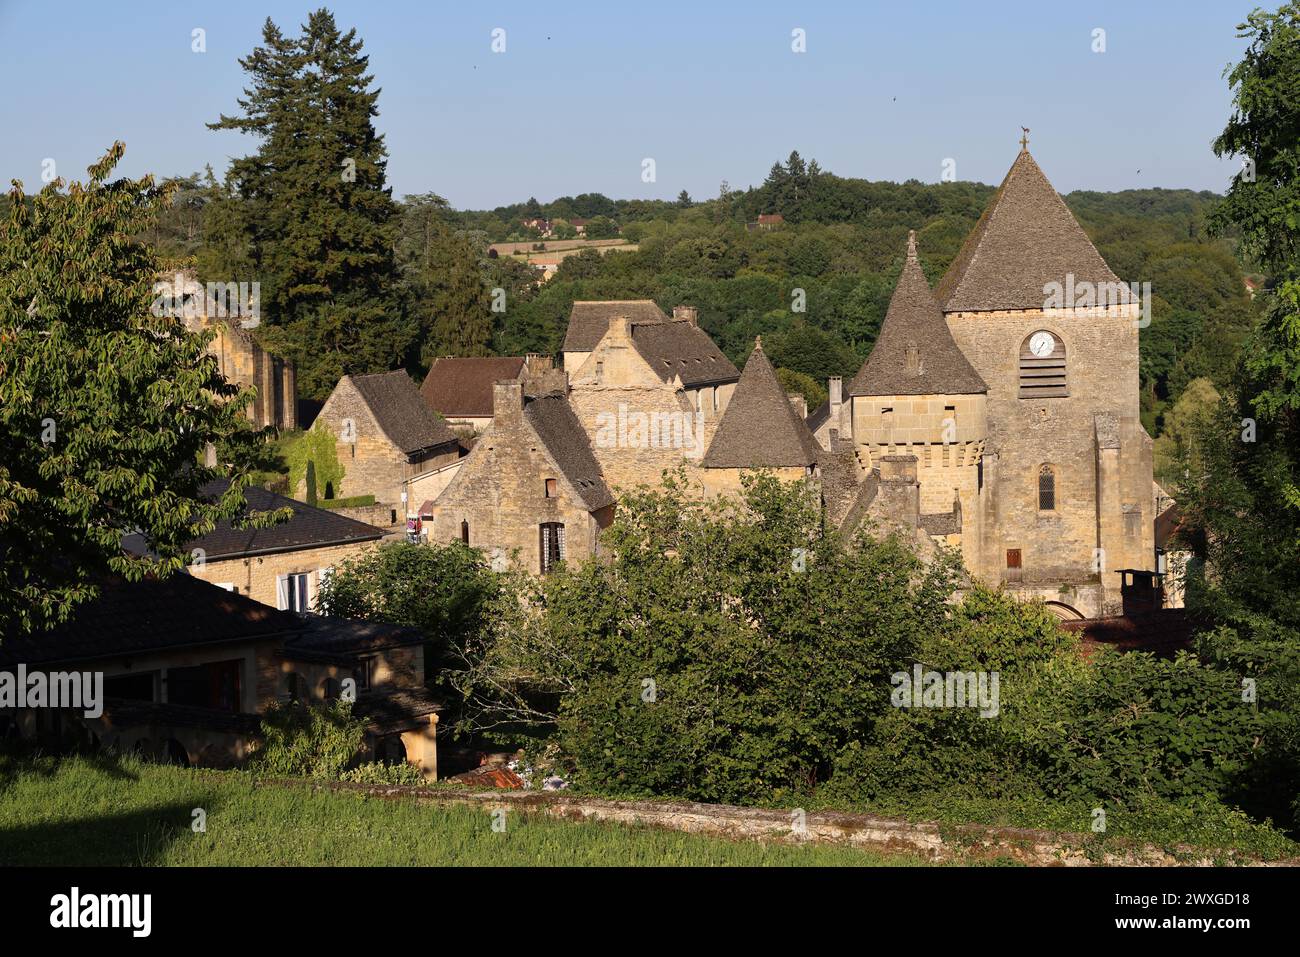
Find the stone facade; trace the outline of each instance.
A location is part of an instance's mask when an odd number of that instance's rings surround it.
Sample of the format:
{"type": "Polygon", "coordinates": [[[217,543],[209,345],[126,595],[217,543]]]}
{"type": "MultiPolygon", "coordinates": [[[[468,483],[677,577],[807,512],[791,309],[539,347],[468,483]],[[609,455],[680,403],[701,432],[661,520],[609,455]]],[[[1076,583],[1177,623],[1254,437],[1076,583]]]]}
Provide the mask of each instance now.
{"type": "Polygon", "coordinates": [[[431,520],[427,523],[430,541],[463,540],[490,553],[495,568],[515,565],[535,575],[542,571],[542,525],[561,525],[564,531],[564,559],[581,559],[597,554],[599,533],[612,519],[612,504],[593,510],[524,411],[523,387],[519,381],[503,381],[496,384],[493,424],[462,463],[455,476],[435,502],[431,520]]]}
{"type": "Polygon", "coordinates": [[[282,576],[304,574],[308,576],[308,600],[310,608],[314,608],[322,574],[328,574],[328,570],[348,559],[359,555],[375,545],[372,541],[207,561],[189,566],[189,571],[194,577],[224,587],[272,607],[284,608],[279,592],[279,582],[282,576]]]}
{"type": "Polygon", "coordinates": [[[1152,511],[1152,442],[1139,421],[1138,310],[1136,305],[1122,305],[1074,316],[1066,310],[1024,310],[946,314],[954,339],[989,385],[987,450],[982,465],[987,504],[979,533],[984,540],[983,559],[974,568],[982,577],[1051,595],[1087,617],[1120,613],[1119,568],[1150,568],[1154,560],[1154,518],[1152,511]],[[1020,398],[1018,384],[1022,343],[1038,331],[1048,331],[1064,345],[1067,396],[1020,398]],[[1039,480],[1045,466],[1052,471],[1054,507],[1039,509],[1039,480]],[[1019,550],[1020,569],[1007,568],[1007,551],[1019,550]],[[1068,599],[1071,595],[1088,606],[1080,609],[1068,599]]]}
{"type": "MultiPolygon", "coordinates": [[[[413,453],[405,452],[386,430],[351,377],[345,376],[338,384],[319,413],[313,428],[328,428],[336,436],[335,453],[344,473],[338,488],[333,490],[335,497],[344,498],[373,494],[376,501],[397,509],[399,520],[404,519],[407,512],[419,506],[419,501],[409,501],[402,506],[402,494],[410,480],[457,461],[460,456],[460,447],[455,441],[413,453]]],[[[299,499],[305,495],[305,484],[301,481],[294,493],[299,499]]]]}
{"type": "Polygon", "coordinates": [[[272,355],[259,344],[250,332],[229,321],[207,316],[199,316],[185,320],[190,330],[212,330],[214,337],[208,346],[208,352],[216,358],[222,375],[229,381],[243,387],[256,387],[256,396],[247,408],[248,419],[257,427],[273,427],[284,431],[297,428],[296,406],[297,402],[295,369],[290,361],[272,355]]]}
{"type": "Polygon", "coordinates": [[[712,411],[714,392],[709,394],[706,413],[697,409],[698,396],[689,396],[678,382],[666,382],[655,373],[633,345],[627,318],[615,316],[605,337],[569,377],[569,402],[592,441],[593,450],[608,483],[615,489],[629,490],[641,484],[657,484],[663,471],[683,465],[693,474],[720,415],[712,411]]]}

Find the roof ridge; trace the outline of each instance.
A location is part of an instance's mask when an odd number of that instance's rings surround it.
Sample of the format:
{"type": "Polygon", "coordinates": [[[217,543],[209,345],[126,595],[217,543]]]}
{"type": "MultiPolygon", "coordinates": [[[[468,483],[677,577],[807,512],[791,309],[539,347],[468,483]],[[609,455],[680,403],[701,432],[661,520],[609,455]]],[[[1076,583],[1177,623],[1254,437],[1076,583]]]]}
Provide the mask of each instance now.
{"type": "MultiPolygon", "coordinates": [[[[1046,285],[1053,282],[1064,284],[1070,274],[1090,283],[1120,283],[1028,149],[1024,145],[934,292],[943,312],[1043,308],[1047,298],[1046,285]]],[[[1130,301],[1127,293],[1121,291],[1122,301],[1130,301]]]]}

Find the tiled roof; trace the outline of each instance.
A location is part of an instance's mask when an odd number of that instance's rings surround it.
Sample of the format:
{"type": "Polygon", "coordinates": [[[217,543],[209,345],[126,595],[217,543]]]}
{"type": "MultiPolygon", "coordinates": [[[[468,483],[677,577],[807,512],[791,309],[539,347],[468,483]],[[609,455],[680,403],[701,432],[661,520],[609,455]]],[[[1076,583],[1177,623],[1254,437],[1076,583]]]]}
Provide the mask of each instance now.
{"type": "Polygon", "coordinates": [[[352,376],[351,380],[383,431],[401,451],[407,454],[458,441],[449,426],[431,410],[410,378],[403,370],[384,373],[352,376]]]}
{"type": "Polygon", "coordinates": [[[565,397],[559,394],[549,394],[528,400],[523,413],[565,476],[577,490],[589,510],[594,511],[611,504],[615,501],[605,481],[590,445],[588,437],[565,397]]]}
{"type": "Polygon", "coordinates": [[[1179,651],[1190,647],[1194,626],[1184,609],[1162,609],[1157,611],[1097,619],[1084,619],[1061,622],[1061,626],[1066,630],[1078,634],[1086,646],[1107,646],[1123,651],[1146,651],[1162,657],[1172,657],[1179,651]]]}
{"type": "Polygon", "coordinates": [[[427,715],[443,710],[443,704],[425,688],[391,688],[385,687],[359,693],[352,707],[352,715],[368,720],[367,732],[381,735],[407,730],[427,724],[427,715]]]}
{"type": "Polygon", "coordinates": [[[518,378],[524,367],[525,359],[521,357],[475,357],[471,358],[440,358],[434,361],[419,391],[429,408],[446,417],[491,417],[493,410],[493,386],[496,381],[518,378]]]}
{"type": "Polygon", "coordinates": [[[635,348],[661,379],[666,382],[679,375],[683,385],[688,387],[723,382],[734,382],[740,377],[739,371],[706,333],[693,323],[679,320],[633,325],[631,333],[635,348]]]}
{"type": "Polygon", "coordinates": [[[349,658],[383,649],[423,644],[427,639],[423,632],[416,628],[385,623],[338,618],[319,615],[303,615],[300,619],[301,630],[286,642],[281,652],[282,657],[293,660],[317,659],[326,660],[349,658]]]}
{"type": "Polygon", "coordinates": [[[702,463],[705,468],[769,468],[807,466],[817,463],[822,451],[804,421],[795,411],[770,362],[762,351],[761,340],[757,342],[745,366],[702,463]]]}
{"type": "Polygon", "coordinates": [[[113,575],[100,582],[100,597],[76,607],[70,619],[49,631],[34,636],[6,637],[0,648],[0,663],[26,663],[74,661],[228,642],[282,638],[301,630],[301,622],[296,616],[223,589],[181,572],[162,579],[147,578],[134,583],[113,575]]]}
{"type": "Polygon", "coordinates": [[[567,330],[562,348],[562,352],[592,352],[608,330],[610,319],[619,316],[625,316],[633,323],[666,322],[668,318],[653,300],[606,300],[602,301],[575,301],[572,307],[567,330]]]}
{"type": "Polygon", "coordinates": [[[954,341],[945,319],[934,299],[919,264],[914,232],[909,234],[907,257],[892,297],[879,335],[868,358],[849,386],[849,395],[961,395],[987,392],[986,385],[954,341]]]}
{"type": "Polygon", "coordinates": [[[809,430],[815,433],[824,424],[830,419],[830,404],[829,399],[822,403],[809,413],[805,420],[809,430]]]}
{"type": "MultiPolygon", "coordinates": [[[[211,532],[188,543],[185,549],[203,548],[206,561],[276,552],[300,550],[328,545],[379,540],[385,535],[384,530],[344,516],[333,511],[309,506],[305,503],[253,486],[243,490],[249,511],[270,511],[288,507],[293,511],[288,521],[265,528],[234,528],[229,520],[221,521],[211,532]]],[[[201,493],[204,498],[215,501],[224,491],[228,481],[220,480],[204,486],[201,493]]]]}
{"type": "MultiPolygon", "coordinates": [[[[1067,284],[1067,275],[1073,275],[1076,290],[1081,282],[1110,284],[1119,282],[1027,150],[1023,148],[998,190],[936,289],[936,297],[944,312],[1044,308],[1047,283],[1067,284]]],[[[1126,287],[1119,291],[1120,301],[1129,302],[1130,293],[1126,287]]]]}

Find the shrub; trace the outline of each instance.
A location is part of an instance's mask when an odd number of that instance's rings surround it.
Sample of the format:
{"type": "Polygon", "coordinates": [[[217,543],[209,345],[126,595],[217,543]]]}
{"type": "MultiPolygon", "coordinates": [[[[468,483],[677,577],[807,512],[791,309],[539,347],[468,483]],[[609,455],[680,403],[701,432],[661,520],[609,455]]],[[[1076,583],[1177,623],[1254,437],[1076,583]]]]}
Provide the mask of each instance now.
{"type": "Polygon", "coordinates": [[[323,707],[299,704],[277,705],[268,710],[261,721],[263,743],[250,762],[250,766],[260,773],[273,776],[337,779],[356,759],[362,748],[366,725],[366,720],[352,717],[350,703],[342,701],[323,707]]]}
{"type": "Polygon", "coordinates": [[[411,786],[422,785],[426,783],[423,773],[416,767],[407,763],[393,764],[378,762],[367,762],[345,771],[341,774],[341,781],[371,785],[390,785],[411,786]]]}

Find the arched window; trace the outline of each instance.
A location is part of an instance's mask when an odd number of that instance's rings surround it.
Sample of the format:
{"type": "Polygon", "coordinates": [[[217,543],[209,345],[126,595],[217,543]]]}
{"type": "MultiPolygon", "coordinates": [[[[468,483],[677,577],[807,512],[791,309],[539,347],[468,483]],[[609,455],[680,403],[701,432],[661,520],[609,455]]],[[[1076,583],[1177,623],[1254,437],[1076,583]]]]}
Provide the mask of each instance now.
{"type": "Polygon", "coordinates": [[[1038,475],[1038,510],[1043,511],[1050,511],[1055,510],[1056,500],[1056,477],[1055,470],[1051,465],[1043,464],[1040,469],[1038,475]]]}
{"type": "Polygon", "coordinates": [[[1043,329],[1031,334],[1022,342],[1019,359],[1019,398],[1068,397],[1066,374],[1066,354],[1063,342],[1054,334],[1043,329]]]}
{"type": "Polygon", "coordinates": [[[463,520],[461,524],[461,539],[464,544],[469,544],[470,540],[470,528],[467,520],[463,520]]]}

